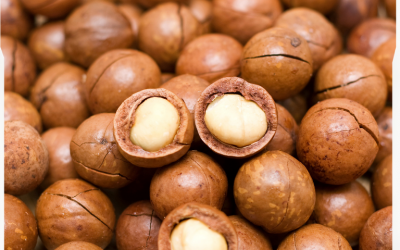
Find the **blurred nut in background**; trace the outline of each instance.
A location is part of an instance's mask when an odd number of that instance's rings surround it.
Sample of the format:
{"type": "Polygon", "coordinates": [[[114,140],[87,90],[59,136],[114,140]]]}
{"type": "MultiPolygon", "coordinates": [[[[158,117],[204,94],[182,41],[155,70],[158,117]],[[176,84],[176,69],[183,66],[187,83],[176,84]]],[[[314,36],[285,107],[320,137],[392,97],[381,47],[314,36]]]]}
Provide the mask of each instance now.
{"type": "Polygon", "coordinates": [[[94,244],[88,242],[80,241],[72,241],[67,243],[66,243],[56,248],[56,250],[100,250],[103,249],[94,244]]]}
{"type": "Polygon", "coordinates": [[[80,2],[80,0],[25,0],[21,0],[22,3],[27,10],[33,14],[37,15],[41,15],[45,16],[49,18],[58,18],[63,17],[66,15],[77,6],[80,2]]]}
{"type": "Polygon", "coordinates": [[[383,159],[373,174],[371,182],[371,190],[372,198],[376,207],[378,210],[388,206],[392,206],[392,193],[393,195],[392,188],[393,188],[392,183],[392,155],[388,155],[387,157],[383,159]]]}
{"type": "Polygon", "coordinates": [[[387,15],[392,18],[396,19],[396,0],[384,0],[384,2],[386,9],[387,15]]]}
{"type": "Polygon", "coordinates": [[[380,115],[377,119],[378,126],[379,132],[379,140],[380,138],[379,150],[374,162],[379,164],[382,160],[392,153],[392,139],[393,141],[392,132],[392,107],[385,107],[381,114],[380,115]]]}
{"type": "Polygon", "coordinates": [[[331,12],[337,4],[339,0],[299,0],[295,1],[287,0],[282,0],[283,4],[289,8],[301,7],[305,7],[319,12],[322,14],[327,14],[331,12]]]}
{"type": "Polygon", "coordinates": [[[117,6],[119,10],[128,20],[130,22],[134,37],[134,43],[132,47],[136,48],[137,47],[138,39],[139,28],[140,16],[142,15],[143,11],[142,9],[135,5],[131,4],[121,4],[117,6]]]}
{"type": "Polygon", "coordinates": [[[189,7],[190,10],[196,19],[199,21],[200,25],[199,34],[204,34],[211,33],[212,30],[211,25],[211,21],[212,9],[213,9],[211,1],[207,0],[190,0],[189,7]]]}
{"type": "Polygon", "coordinates": [[[277,102],[281,105],[288,111],[289,111],[298,124],[300,124],[302,119],[306,113],[308,109],[308,105],[306,97],[300,93],[300,94],[291,97],[284,100],[277,102]]]}
{"type": "Polygon", "coordinates": [[[33,20],[29,14],[25,10],[19,0],[1,0],[1,35],[11,36],[12,37],[21,40],[25,40],[33,25],[33,20]]]}
{"type": "Polygon", "coordinates": [[[361,233],[359,243],[359,249],[362,250],[370,249],[374,250],[383,249],[392,249],[392,206],[390,206],[377,211],[371,216],[370,216],[361,233]]]}
{"type": "Polygon", "coordinates": [[[122,3],[131,4],[138,4],[145,8],[152,8],[156,6],[157,5],[167,2],[174,2],[182,4],[186,4],[190,1],[188,0],[118,0],[122,3]]]}

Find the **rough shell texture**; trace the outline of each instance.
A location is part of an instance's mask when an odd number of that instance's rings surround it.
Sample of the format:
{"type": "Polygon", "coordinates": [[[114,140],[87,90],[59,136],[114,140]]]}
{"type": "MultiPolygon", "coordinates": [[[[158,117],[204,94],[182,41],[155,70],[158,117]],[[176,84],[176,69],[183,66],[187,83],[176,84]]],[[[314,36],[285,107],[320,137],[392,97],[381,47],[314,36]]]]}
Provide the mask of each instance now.
{"type": "Polygon", "coordinates": [[[110,51],[102,55],[92,64],[88,70],[85,84],[85,93],[90,110],[95,114],[109,112],[115,112],[124,100],[131,96],[131,95],[144,89],[153,88],[157,88],[161,83],[161,72],[157,65],[151,57],[139,51],[127,49],[120,49],[110,51]]]}
{"type": "Polygon", "coordinates": [[[162,221],[154,215],[154,211],[149,201],[138,201],[127,207],[122,213],[118,220],[116,228],[116,241],[118,250],[144,249],[151,250],[158,250],[158,241],[157,243],[159,230],[162,221]]]}
{"type": "Polygon", "coordinates": [[[27,206],[18,198],[8,194],[4,194],[4,249],[18,249],[31,250],[35,249],[36,244],[38,236],[37,223],[34,216],[27,206]]]}
{"type": "Polygon", "coordinates": [[[74,241],[63,244],[55,249],[57,250],[100,250],[103,249],[94,244],[88,242],[80,241],[74,241]]]}
{"type": "Polygon", "coordinates": [[[21,0],[22,3],[27,10],[36,15],[41,15],[45,16],[49,18],[58,18],[63,17],[66,15],[77,6],[80,2],[80,0],[25,0],[21,0]]]}
{"type": "Polygon", "coordinates": [[[379,210],[376,212],[369,218],[362,231],[360,236],[359,245],[360,250],[392,250],[392,206],[390,206],[379,210]]]}
{"type": "Polygon", "coordinates": [[[299,131],[299,135],[296,146],[298,159],[305,165],[314,179],[327,184],[339,185],[351,182],[365,173],[371,165],[378,151],[379,139],[378,126],[372,114],[363,106],[353,101],[342,98],[330,99],[320,102],[309,109],[302,121],[299,131]]]}
{"type": "Polygon", "coordinates": [[[160,228],[158,240],[158,246],[159,250],[171,250],[170,236],[173,229],[180,221],[191,218],[194,218],[199,220],[205,224],[211,229],[221,234],[225,237],[228,246],[228,250],[238,250],[238,236],[236,232],[235,228],[233,224],[230,220],[224,213],[213,207],[203,204],[195,202],[189,202],[178,207],[173,210],[163,221],[160,228]]]}
{"type": "Polygon", "coordinates": [[[323,14],[327,14],[331,12],[337,4],[339,0],[299,0],[295,1],[287,0],[282,0],[282,1],[286,6],[290,8],[301,7],[305,7],[322,13],[323,14]]]}
{"type": "Polygon", "coordinates": [[[43,181],[48,170],[49,162],[49,155],[46,146],[38,133],[33,127],[22,121],[10,121],[4,123],[4,192],[14,195],[20,195],[28,193],[36,188],[43,181]]]}
{"type": "Polygon", "coordinates": [[[384,74],[387,82],[389,95],[389,99],[391,99],[392,91],[392,64],[396,47],[396,38],[394,37],[385,42],[376,49],[371,58],[371,60],[375,62],[380,68],[384,74]]]}
{"type": "Polygon", "coordinates": [[[250,160],[243,165],[236,176],[234,184],[234,193],[236,204],[241,214],[255,225],[263,226],[264,230],[270,233],[282,233],[291,231],[300,227],[308,220],[313,211],[315,202],[315,190],[313,182],[306,168],[298,161],[293,157],[286,153],[279,151],[268,151],[250,160]]]}
{"type": "Polygon", "coordinates": [[[225,77],[238,76],[240,72],[240,58],[243,48],[241,44],[231,37],[221,34],[206,34],[195,39],[186,46],[180,55],[176,65],[176,71],[177,75],[186,74],[190,74],[198,76],[206,80],[211,83],[221,78],[225,77]]]}
{"type": "Polygon", "coordinates": [[[373,200],[375,205],[378,210],[388,206],[392,206],[392,167],[392,155],[388,155],[379,165],[376,169],[372,177],[371,184],[371,192],[373,200]]]}
{"type": "Polygon", "coordinates": [[[104,249],[110,242],[112,238],[115,221],[115,215],[113,205],[107,196],[97,188],[79,179],[69,179],[56,182],[43,192],[38,201],[36,207],[36,216],[38,223],[40,237],[46,249],[53,250],[61,245],[71,241],[85,241],[95,244],[104,249]]]}
{"type": "Polygon", "coordinates": [[[385,157],[391,154],[392,154],[392,107],[385,107],[380,115],[377,119],[378,126],[379,132],[379,139],[380,143],[379,146],[379,150],[374,162],[379,164],[385,157]]]}
{"type": "Polygon", "coordinates": [[[154,209],[155,213],[159,218],[164,219],[172,210],[181,205],[193,201],[209,205],[218,209],[222,208],[228,189],[228,181],[224,170],[210,157],[203,153],[196,151],[189,151],[186,155],[176,162],[162,168],[158,169],[152,180],[150,187],[150,199],[154,209]]]}
{"type": "Polygon", "coordinates": [[[23,40],[26,38],[32,27],[32,21],[30,16],[24,9],[21,4],[19,0],[1,0],[1,35],[5,35],[13,37],[17,39],[23,40]]]}

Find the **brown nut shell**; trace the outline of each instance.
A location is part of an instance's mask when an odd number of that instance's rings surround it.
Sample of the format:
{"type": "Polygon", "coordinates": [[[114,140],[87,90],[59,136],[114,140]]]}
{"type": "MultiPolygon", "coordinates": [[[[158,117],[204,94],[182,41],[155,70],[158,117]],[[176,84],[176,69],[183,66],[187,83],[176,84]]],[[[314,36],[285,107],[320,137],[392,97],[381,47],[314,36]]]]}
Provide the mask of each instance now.
{"type": "Polygon", "coordinates": [[[83,122],[78,128],[71,141],[70,146],[72,161],[78,174],[84,179],[98,186],[105,188],[120,188],[127,185],[136,179],[139,173],[139,168],[126,161],[118,150],[113,134],[113,123],[115,114],[109,113],[103,113],[92,116],[83,122]]]}
{"type": "Polygon", "coordinates": [[[396,0],[384,0],[384,2],[387,14],[390,17],[396,19],[396,0]]]}
{"type": "Polygon", "coordinates": [[[25,40],[32,27],[32,19],[28,13],[25,10],[19,0],[1,0],[1,35],[5,35],[13,37],[20,40],[25,40]]]}
{"type": "Polygon", "coordinates": [[[196,151],[189,151],[187,154],[176,162],[162,168],[158,169],[153,178],[150,185],[150,200],[153,206],[155,213],[160,219],[164,219],[172,210],[181,205],[193,201],[211,206],[221,210],[228,191],[228,180],[225,172],[219,164],[215,162],[212,158],[203,153],[196,151]]]}
{"type": "Polygon", "coordinates": [[[299,0],[295,1],[287,0],[282,0],[283,4],[289,8],[303,7],[315,10],[323,14],[327,14],[331,12],[337,4],[339,0],[299,0]]]}
{"type": "Polygon", "coordinates": [[[88,242],[80,241],[74,241],[63,244],[55,249],[57,250],[101,250],[103,249],[94,244],[88,242]]]}
{"type": "Polygon", "coordinates": [[[48,171],[49,163],[49,156],[46,146],[37,131],[33,127],[26,123],[21,121],[9,121],[4,123],[4,192],[13,195],[20,195],[28,193],[34,190],[44,179],[48,171]]]}
{"type": "Polygon", "coordinates": [[[140,167],[153,168],[164,166],[177,160],[183,156],[189,149],[193,139],[194,129],[194,125],[193,118],[185,104],[184,101],[168,90],[159,88],[160,89],[147,89],[136,93],[124,101],[118,109],[114,121],[114,136],[120,152],[124,157],[126,159],[133,164],[140,167]],[[132,143],[130,139],[130,131],[135,121],[135,112],[139,105],[147,99],[152,97],[160,97],[166,99],[177,109],[180,119],[180,125],[176,134],[172,142],[168,145],[158,151],[152,152],[145,151],[139,146],[132,143]]]}
{"type": "Polygon", "coordinates": [[[138,4],[143,7],[147,9],[155,7],[157,5],[167,2],[175,2],[181,4],[188,4],[189,2],[189,0],[120,0],[121,3],[130,4],[138,4]]]}
{"type": "Polygon", "coordinates": [[[276,102],[283,106],[286,110],[290,112],[290,113],[298,124],[300,124],[302,119],[306,113],[308,109],[308,101],[304,95],[300,94],[299,94],[282,101],[276,102]]]}
{"type": "Polygon", "coordinates": [[[351,246],[344,237],[340,234],[329,228],[319,224],[312,224],[303,227],[289,235],[279,246],[277,250],[302,250],[315,249],[334,250],[338,249],[345,250],[352,250],[351,246]]]}
{"type": "Polygon", "coordinates": [[[391,100],[392,98],[392,63],[393,63],[396,46],[396,38],[394,37],[385,42],[376,49],[371,58],[371,60],[375,62],[377,64],[384,74],[387,82],[388,88],[388,99],[391,100]]]}
{"type": "Polygon", "coordinates": [[[115,217],[114,208],[108,197],[98,189],[86,182],[78,179],[69,179],[56,182],[43,192],[38,200],[36,207],[36,216],[38,223],[40,237],[46,249],[53,250],[61,245],[71,241],[85,241],[95,244],[104,249],[111,241],[115,223],[115,217]]]}
{"type": "Polygon", "coordinates": [[[377,211],[368,219],[368,220],[363,229],[360,236],[359,245],[359,250],[392,250],[392,206],[390,206],[377,211]]]}
{"type": "Polygon", "coordinates": [[[143,10],[136,5],[134,4],[119,4],[118,7],[119,11],[126,17],[131,25],[134,37],[134,43],[132,47],[135,48],[137,47],[140,18],[143,12],[143,10]]]}
{"type": "Polygon", "coordinates": [[[139,201],[132,204],[123,211],[118,220],[116,228],[116,242],[118,250],[144,249],[151,250],[158,250],[158,236],[160,227],[162,222],[155,214],[151,204],[148,200],[143,201],[139,201]]]}
{"type": "Polygon", "coordinates": [[[375,158],[374,163],[378,164],[389,155],[393,154],[392,153],[392,136],[392,107],[385,107],[382,112],[379,116],[376,121],[377,121],[379,132],[379,141],[380,141],[378,154],[375,158]]]}
{"type": "Polygon", "coordinates": [[[21,0],[22,3],[27,10],[36,15],[42,15],[49,18],[58,18],[63,17],[66,15],[77,6],[79,5],[80,1],[81,0],[25,0],[21,0]]]}
{"type": "Polygon", "coordinates": [[[199,34],[204,34],[211,33],[212,29],[211,24],[212,9],[213,9],[211,1],[207,0],[191,0],[189,4],[189,8],[194,17],[200,22],[199,34]]]}
{"type": "Polygon", "coordinates": [[[335,98],[322,101],[310,108],[301,123],[296,147],[298,159],[305,165],[314,179],[327,184],[339,185],[351,182],[365,173],[371,165],[378,151],[379,139],[378,125],[370,112],[363,106],[353,101],[342,98],[335,98]]]}
{"type": "Polygon", "coordinates": [[[37,242],[38,236],[37,224],[36,220],[34,216],[25,203],[16,197],[8,194],[4,194],[4,249],[15,249],[34,250],[37,242]]]}
{"type": "Polygon", "coordinates": [[[388,206],[392,206],[392,197],[393,193],[392,188],[393,190],[392,183],[392,155],[388,155],[378,166],[373,174],[371,182],[371,194],[375,205],[378,210],[388,206]]]}
{"type": "Polygon", "coordinates": [[[274,101],[267,91],[263,88],[254,84],[249,83],[242,79],[237,77],[226,77],[215,82],[205,89],[197,101],[195,109],[195,123],[201,139],[211,150],[221,155],[232,158],[244,158],[249,157],[263,150],[273,138],[276,132],[278,124],[278,120],[276,106],[274,101]],[[207,107],[214,99],[227,93],[236,93],[242,95],[245,99],[253,101],[263,110],[266,116],[268,125],[267,131],[261,139],[247,146],[241,148],[221,142],[221,141],[214,137],[207,127],[204,119],[207,107]]]}
{"type": "Polygon", "coordinates": [[[213,207],[203,204],[195,202],[189,202],[178,207],[173,210],[163,221],[160,228],[158,240],[158,250],[171,250],[171,246],[170,237],[172,231],[176,225],[180,223],[180,221],[187,219],[194,218],[199,220],[205,224],[211,229],[221,234],[225,237],[228,246],[228,250],[238,250],[238,236],[236,232],[235,228],[233,224],[230,220],[224,213],[217,209],[213,207]]]}
{"type": "Polygon", "coordinates": [[[256,225],[262,226],[264,230],[270,233],[282,233],[291,231],[298,228],[307,222],[313,211],[315,202],[315,190],[313,182],[310,175],[305,167],[293,157],[286,153],[279,151],[268,151],[254,158],[247,162],[241,167],[236,176],[234,184],[234,193],[236,205],[244,217],[256,225]]]}

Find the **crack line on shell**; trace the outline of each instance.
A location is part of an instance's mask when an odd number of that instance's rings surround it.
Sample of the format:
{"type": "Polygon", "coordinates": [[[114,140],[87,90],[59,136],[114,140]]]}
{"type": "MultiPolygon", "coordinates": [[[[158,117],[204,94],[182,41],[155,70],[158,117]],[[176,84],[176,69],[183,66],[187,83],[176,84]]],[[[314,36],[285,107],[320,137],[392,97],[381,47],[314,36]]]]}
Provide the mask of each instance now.
{"type": "Polygon", "coordinates": [[[121,173],[116,173],[114,174],[102,171],[89,167],[86,166],[82,163],[78,161],[74,161],[76,160],[73,161],[81,165],[86,168],[91,170],[94,171],[104,174],[112,176],[119,176],[128,180],[131,181],[131,179],[130,179],[125,176],[120,174],[121,173]]]}
{"type": "Polygon", "coordinates": [[[257,58],[271,57],[280,56],[289,58],[297,60],[304,62],[308,64],[310,64],[309,62],[299,57],[285,54],[270,54],[266,55],[263,55],[251,57],[247,57],[242,60],[259,59],[257,58]]]}
{"type": "Polygon", "coordinates": [[[17,45],[17,40],[14,39],[12,55],[12,64],[11,71],[12,91],[15,91],[15,63],[16,65],[15,60],[16,62],[15,58],[17,47],[18,43],[17,45]]]}
{"type": "MultiPolygon", "coordinates": [[[[85,144],[92,144],[105,145],[98,142],[85,142],[81,144],[80,145],[75,142],[76,141],[70,141],[73,143],[79,147],[80,147],[85,144]]],[[[130,163],[130,162],[123,158],[117,157],[112,151],[107,149],[108,153],[112,153],[115,159],[122,161],[126,163],[130,163]]],[[[107,144],[116,145],[116,142],[107,142],[107,144]]]]}
{"type": "Polygon", "coordinates": [[[47,193],[45,194],[52,195],[62,197],[63,197],[76,203],[89,213],[91,215],[99,221],[104,225],[110,230],[113,231],[108,225],[95,215],[88,209],[82,204],[79,202],[75,200],[69,196],[61,194],[57,194],[47,193]]]}
{"type": "Polygon", "coordinates": [[[93,189],[90,189],[79,193],[74,196],[70,197],[73,198],[74,198],[78,196],[83,193],[85,193],[91,191],[100,190],[97,188],[93,189]]]}
{"type": "Polygon", "coordinates": [[[209,201],[209,205],[212,206],[211,202],[212,200],[212,193],[210,184],[208,179],[204,171],[200,165],[196,160],[192,158],[192,159],[196,164],[200,170],[203,174],[207,182],[209,193],[210,194],[209,201]]]}
{"type": "Polygon", "coordinates": [[[307,40],[306,39],[307,43],[308,43],[312,44],[316,46],[324,48],[325,50],[329,50],[332,46],[334,43],[334,39],[329,46],[324,45],[313,41],[307,40]]]}
{"type": "Polygon", "coordinates": [[[317,94],[317,95],[332,90],[343,87],[350,85],[364,79],[371,77],[382,77],[378,75],[366,75],[368,76],[361,77],[353,81],[351,81],[347,83],[332,87],[327,88],[316,92],[314,93],[317,94]]]}
{"type": "Polygon", "coordinates": [[[234,67],[226,69],[214,71],[212,71],[204,73],[198,74],[195,76],[200,76],[198,77],[210,74],[219,73],[221,73],[225,71],[231,71],[229,70],[239,69],[240,67],[239,65],[238,67],[234,67]]]}
{"type": "Polygon", "coordinates": [[[150,237],[151,233],[152,222],[154,211],[153,209],[152,212],[150,222],[150,226],[148,236],[146,240],[146,245],[145,246],[147,250],[148,245],[148,241],[150,237]]]}
{"type": "Polygon", "coordinates": [[[85,144],[99,144],[101,143],[95,142],[85,142],[81,144],[77,144],[76,142],[72,140],[71,142],[78,146],[79,147],[80,147],[85,144]]]}
{"type": "Polygon", "coordinates": [[[51,80],[49,85],[44,88],[38,93],[39,101],[38,110],[40,110],[42,106],[47,100],[47,98],[46,93],[59,78],[63,76],[66,72],[62,72],[64,73],[58,74],[51,80]]]}
{"type": "Polygon", "coordinates": [[[180,52],[183,48],[184,42],[184,27],[182,14],[181,11],[182,7],[179,3],[178,8],[178,14],[177,12],[179,20],[180,23],[181,35],[179,46],[179,50],[180,52]]]}
{"type": "Polygon", "coordinates": [[[31,12],[32,11],[42,8],[47,7],[47,6],[52,4],[54,1],[52,0],[46,0],[48,1],[44,1],[43,3],[30,8],[31,12]]]}

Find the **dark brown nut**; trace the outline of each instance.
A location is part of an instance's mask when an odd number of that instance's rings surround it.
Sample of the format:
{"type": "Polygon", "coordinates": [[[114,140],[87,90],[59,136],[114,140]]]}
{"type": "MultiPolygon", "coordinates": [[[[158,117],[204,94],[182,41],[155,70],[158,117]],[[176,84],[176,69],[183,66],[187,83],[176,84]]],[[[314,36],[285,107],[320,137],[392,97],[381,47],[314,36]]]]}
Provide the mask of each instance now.
{"type": "Polygon", "coordinates": [[[379,139],[378,126],[372,114],[363,106],[353,101],[342,98],[335,98],[322,101],[310,108],[301,123],[296,147],[298,159],[305,165],[313,178],[323,183],[335,185],[339,185],[351,182],[364,174],[371,165],[378,151],[379,139]]]}
{"type": "Polygon", "coordinates": [[[78,178],[79,177],[74,167],[71,156],[70,151],[70,145],[72,138],[76,131],[76,129],[67,127],[59,127],[57,128],[49,129],[42,135],[42,139],[46,145],[48,150],[49,156],[49,169],[47,174],[40,187],[44,190],[54,183],[59,180],[74,178],[78,178]]]}
{"type": "Polygon", "coordinates": [[[393,19],[381,18],[373,18],[365,21],[360,24],[354,28],[347,39],[347,48],[350,53],[354,53],[362,55],[367,57],[371,57],[376,49],[382,44],[392,38],[396,36],[396,24],[393,19]]]}
{"type": "Polygon", "coordinates": [[[86,182],[78,179],[68,179],[56,182],[43,192],[37,202],[36,209],[36,218],[38,222],[39,234],[44,246],[49,250],[53,250],[61,245],[71,241],[85,241],[96,245],[104,249],[111,241],[115,223],[115,214],[113,205],[107,196],[98,189],[86,182]]]}
{"type": "Polygon", "coordinates": [[[48,152],[44,143],[37,131],[33,127],[26,123],[21,121],[9,121],[4,123],[4,192],[10,194],[18,196],[28,193],[36,188],[44,179],[47,173],[49,165],[49,157],[48,152]]]}
{"type": "Polygon", "coordinates": [[[94,1],[83,5],[75,9],[72,13],[66,20],[65,27],[65,50],[67,54],[72,61],[84,67],[88,67],[99,57],[106,52],[114,49],[130,47],[134,41],[134,34],[128,19],[119,11],[116,5],[109,2],[101,1],[94,1]]]}
{"type": "Polygon", "coordinates": [[[219,248],[217,247],[213,249],[217,249],[238,250],[238,237],[234,225],[224,213],[213,207],[203,204],[195,202],[191,202],[182,205],[173,210],[163,221],[160,228],[158,240],[158,250],[169,250],[174,249],[171,244],[180,243],[184,246],[187,245],[190,250],[190,243],[195,242],[200,245],[199,249],[210,249],[218,243],[219,248]],[[199,227],[203,232],[202,239],[197,238],[196,233],[191,230],[199,227]],[[174,232],[182,232],[182,235],[174,235],[174,232]],[[182,225],[184,223],[187,225],[188,221],[193,227],[182,225]]]}
{"type": "Polygon", "coordinates": [[[21,0],[22,3],[27,10],[32,13],[36,15],[42,15],[48,18],[60,18],[65,16],[77,6],[79,5],[80,1],[81,0],[25,0],[21,0]]]}
{"type": "Polygon", "coordinates": [[[204,34],[211,33],[212,30],[211,25],[212,5],[211,1],[207,0],[190,0],[189,7],[190,10],[194,16],[199,22],[200,23],[199,34],[204,34]]]}
{"type": "Polygon", "coordinates": [[[386,12],[389,17],[396,19],[396,0],[385,0],[384,3],[386,8],[386,12]]]}
{"type": "Polygon", "coordinates": [[[388,250],[392,249],[392,206],[390,206],[377,211],[368,219],[368,220],[363,229],[360,236],[359,245],[359,250],[388,250]]]}
{"type": "Polygon", "coordinates": [[[161,225],[161,220],[157,218],[149,201],[138,201],[127,207],[122,213],[118,220],[116,228],[116,242],[118,250],[144,249],[153,250],[157,250],[158,248],[157,242],[158,238],[159,229],[161,225]]]}
{"type": "Polygon", "coordinates": [[[196,151],[189,151],[187,154],[176,162],[162,168],[158,169],[151,182],[150,189],[150,200],[153,206],[155,213],[160,219],[164,219],[172,210],[181,205],[193,201],[211,206],[221,210],[228,190],[228,181],[224,170],[210,157],[203,153],[196,151]]]}
{"type": "Polygon", "coordinates": [[[261,151],[270,143],[276,132],[278,124],[277,112],[275,103],[266,90],[259,86],[251,84],[240,78],[234,77],[226,77],[215,82],[208,87],[203,91],[196,104],[195,111],[195,121],[197,130],[202,141],[212,150],[218,154],[232,158],[247,158],[261,151]]]}
{"type": "Polygon", "coordinates": [[[278,17],[282,12],[282,6],[279,0],[262,0],[248,1],[226,0],[213,0],[212,23],[213,28],[216,32],[226,34],[233,37],[243,44],[246,44],[247,41],[256,34],[267,29],[272,27],[278,17]]]}
{"type": "Polygon", "coordinates": [[[4,249],[10,250],[11,249],[15,249],[34,250],[37,242],[38,235],[37,224],[36,220],[34,216],[27,206],[18,198],[8,194],[4,194],[4,249]]]}
{"type": "Polygon", "coordinates": [[[84,87],[82,83],[82,79],[85,73],[83,69],[77,66],[67,63],[61,62],[53,65],[42,72],[35,83],[31,91],[30,100],[36,107],[38,109],[45,127],[50,128],[62,126],[74,127],[75,128],[79,126],[90,114],[86,101],[84,93],[84,87]]]}
{"type": "Polygon", "coordinates": [[[186,74],[190,74],[195,75],[204,79],[211,83],[224,77],[238,76],[240,72],[240,58],[243,48],[239,42],[228,36],[220,34],[208,34],[199,37],[191,42],[185,47],[180,55],[176,65],[176,71],[177,75],[186,74]]]}
{"type": "Polygon", "coordinates": [[[314,211],[312,217],[315,223],[321,224],[334,230],[339,233],[353,246],[357,245],[360,233],[367,220],[375,211],[372,200],[366,189],[357,181],[352,182],[347,184],[336,186],[321,184],[316,184],[316,201],[314,211]]]}
{"type": "Polygon", "coordinates": [[[138,4],[147,9],[155,7],[157,5],[167,2],[174,2],[182,4],[186,4],[190,1],[188,0],[120,0],[121,3],[132,4],[138,4]]]}
{"type": "Polygon", "coordinates": [[[262,226],[264,230],[270,233],[282,233],[291,231],[298,228],[307,222],[313,211],[315,202],[315,190],[313,182],[306,168],[298,161],[293,157],[286,153],[279,151],[268,151],[252,159],[244,164],[239,170],[234,182],[234,193],[236,204],[242,215],[255,225],[262,226]]]}
{"type": "Polygon", "coordinates": [[[127,18],[130,23],[133,32],[134,38],[134,43],[132,47],[136,48],[137,47],[138,39],[139,28],[140,16],[142,15],[143,11],[143,10],[136,5],[130,4],[119,4],[118,7],[119,11],[127,18]]]}
{"type": "Polygon", "coordinates": [[[334,9],[331,16],[331,20],[340,31],[343,35],[347,35],[352,29],[362,22],[369,18],[377,17],[378,13],[378,6],[379,0],[338,0],[338,3],[334,9]]]}
{"type": "Polygon", "coordinates": [[[308,109],[308,105],[307,100],[305,96],[301,94],[298,94],[282,101],[276,102],[283,106],[286,110],[290,112],[290,113],[298,124],[300,124],[302,119],[306,113],[308,109]]]}
{"type": "Polygon", "coordinates": [[[292,155],[295,153],[296,147],[296,143],[298,132],[298,126],[295,120],[291,114],[282,106],[276,103],[278,119],[278,124],[277,129],[275,135],[271,141],[264,150],[267,151],[279,150],[285,152],[292,155]]]}
{"type": "Polygon", "coordinates": [[[283,4],[288,7],[290,8],[301,7],[312,9],[319,12],[323,14],[327,14],[333,11],[339,0],[300,0],[296,1],[286,0],[282,0],[283,4]]]}
{"type": "Polygon", "coordinates": [[[1,36],[1,48],[4,58],[4,91],[10,91],[15,92],[25,97],[28,95],[30,87],[33,84],[36,77],[36,66],[33,58],[28,48],[23,44],[17,40],[11,37],[7,36],[1,36]]]}
{"type": "Polygon", "coordinates": [[[337,29],[320,13],[310,9],[304,8],[296,8],[284,12],[277,20],[275,25],[279,27],[291,29],[301,36],[306,40],[311,51],[313,62],[313,70],[316,71],[327,61],[342,51],[342,39],[337,29]]]}
{"type": "Polygon", "coordinates": [[[247,81],[261,86],[267,90],[275,100],[282,100],[298,94],[307,84],[313,73],[313,61],[311,51],[306,40],[294,31],[286,28],[275,27],[259,33],[251,38],[244,48],[241,61],[241,76],[247,81]]]}
{"type": "Polygon", "coordinates": [[[20,40],[25,40],[32,27],[32,19],[29,14],[27,14],[19,0],[1,0],[1,35],[10,36],[20,40]]]}
{"type": "Polygon", "coordinates": [[[176,75],[172,73],[162,73],[161,76],[161,82],[164,83],[175,77],[176,77],[176,75]]]}
{"type": "Polygon", "coordinates": [[[372,177],[371,186],[371,194],[375,205],[378,210],[388,206],[392,206],[392,155],[388,155],[379,165],[376,169],[372,177]]]}
{"type": "Polygon", "coordinates": [[[110,51],[100,56],[90,67],[87,72],[87,77],[85,83],[85,91],[88,104],[92,113],[97,114],[97,113],[116,112],[121,103],[133,94],[145,89],[152,88],[157,88],[161,83],[161,72],[157,65],[151,57],[137,50],[125,49],[119,49],[110,51]]]}
{"type": "Polygon", "coordinates": [[[67,57],[64,51],[65,34],[64,33],[64,21],[57,21],[44,24],[44,25],[33,30],[29,37],[28,46],[37,64],[40,69],[44,69],[58,62],[68,61],[67,57]]]}
{"type": "Polygon", "coordinates": [[[103,249],[94,244],[88,242],[80,241],[74,241],[63,244],[55,249],[57,250],[101,250],[103,249]]]}
{"type": "Polygon", "coordinates": [[[289,235],[279,246],[277,250],[302,250],[315,249],[334,250],[338,249],[345,250],[352,250],[351,246],[344,237],[340,234],[329,228],[319,224],[311,224],[303,227],[289,235]]]}
{"type": "Polygon", "coordinates": [[[36,129],[40,134],[42,131],[42,121],[40,116],[35,107],[30,102],[26,100],[18,94],[13,92],[5,91],[4,94],[4,121],[22,121],[30,125],[36,129]]]}
{"type": "Polygon", "coordinates": [[[173,93],[167,90],[159,88],[160,89],[147,89],[136,93],[124,101],[118,109],[114,121],[114,136],[121,154],[130,162],[135,165],[140,167],[151,168],[160,167],[176,161],[184,155],[189,149],[193,139],[194,127],[193,119],[183,100],[178,97],[173,93]]]}
{"type": "Polygon", "coordinates": [[[71,155],[73,163],[77,172],[81,177],[97,186],[105,188],[120,188],[132,182],[139,175],[139,168],[131,164],[119,153],[113,134],[113,121],[116,114],[108,113],[103,113],[92,116],[83,122],[78,128],[72,138],[70,145],[71,155]]]}
{"type": "Polygon", "coordinates": [[[387,82],[388,88],[388,96],[391,101],[392,95],[392,64],[394,59],[394,55],[396,47],[396,37],[394,37],[385,42],[376,49],[371,58],[371,60],[375,62],[377,64],[384,74],[387,82]]]}
{"type": "MultiPolygon", "coordinates": [[[[187,74],[181,75],[173,78],[168,81],[159,87],[169,90],[175,94],[180,98],[183,99],[192,116],[194,121],[195,105],[202,92],[210,85],[207,81],[199,77],[187,74]]],[[[197,148],[201,148],[204,144],[200,138],[198,132],[196,128],[194,128],[194,135],[191,147],[197,148]]]]}
{"type": "Polygon", "coordinates": [[[393,154],[392,153],[392,107],[385,107],[380,115],[377,119],[377,121],[379,132],[379,140],[380,142],[379,146],[379,150],[374,162],[378,164],[385,158],[389,155],[393,154]]]}
{"type": "Polygon", "coordinates": [[[346,98],[357,102],[364,106],[376,117],[380,114],[386,103],[387,97],[387,84],[385,80],[385,77],[379,67],[369,59],[359,55],[349,54],[344,54],[333,58],[323,65],[317,74],[314,86],[315,98],[320,101],[332,98],[346,98]],[[368,93],[374,93],[372,98],[368,98],[368,93]]]}
{"type": "Polygon", "coordinates": [[[139,29],[138,44],[139,48],[154,59],[162,70],[168,72],[174,72],[175,64],[178,59],[180,53],[187,44],[199,35],[200,24],[198,20],[197,20],[186,6],[171,2],[161,4],[143,14],[140,19],[139,29]]]}
{"type": "Polygon", "coordinates": [[[233,224],[236,230],[238,237],[238,250],[271,250],[273,249],[269,240],[262,231],[255,227],[253,225],[243,218],[235,215],[236,216],[229,216],[229,218],[233,224]]]}

